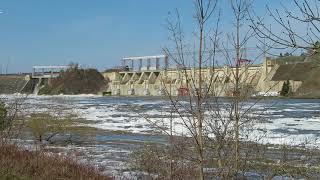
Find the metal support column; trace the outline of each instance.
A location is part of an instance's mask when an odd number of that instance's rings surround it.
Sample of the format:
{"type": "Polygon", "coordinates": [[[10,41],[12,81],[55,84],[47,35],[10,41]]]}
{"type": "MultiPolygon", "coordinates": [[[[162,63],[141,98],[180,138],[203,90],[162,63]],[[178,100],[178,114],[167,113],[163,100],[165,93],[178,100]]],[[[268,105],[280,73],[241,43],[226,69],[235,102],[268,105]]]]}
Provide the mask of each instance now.
{"type": "Polygon", "coordinates": [[[160,68],[160,58],[156,58],[156,70],[159,70],[160,68]]]}
{"type": "Polygon", "coordinates": [[[168,58],[168,56],[165,56],[164,59],[165,66],[165,70],[167,70],[169,65],[168,58]]]}
{"type": "Polygon", "coordinates": [[[151,63],[151,59],[147,59],[147,70],[150,70],[151,63]]]}
{"type": "Polygon", "coordinates": [[[143,70],[142,69],[142,59],[139,59],[139,71],[143,70]]]}
{"type": "Polygon", "coordinates": [[[131,60],[131,69],[133,72],[134,68],[134,60],[131,60]]]}

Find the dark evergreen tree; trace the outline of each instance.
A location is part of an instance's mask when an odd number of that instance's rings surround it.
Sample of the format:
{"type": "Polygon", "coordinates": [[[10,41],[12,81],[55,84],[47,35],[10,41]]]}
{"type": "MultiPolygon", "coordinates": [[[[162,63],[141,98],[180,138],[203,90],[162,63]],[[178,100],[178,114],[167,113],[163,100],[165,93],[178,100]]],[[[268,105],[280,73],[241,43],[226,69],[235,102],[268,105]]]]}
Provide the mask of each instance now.
{"type": "Polygon", "coordinates": [[[284,81],[284,83],[281,90],[280,95],[283,96],[288,96],[290,93],[290,83],[288,79],[285,83],[284,81]]]}

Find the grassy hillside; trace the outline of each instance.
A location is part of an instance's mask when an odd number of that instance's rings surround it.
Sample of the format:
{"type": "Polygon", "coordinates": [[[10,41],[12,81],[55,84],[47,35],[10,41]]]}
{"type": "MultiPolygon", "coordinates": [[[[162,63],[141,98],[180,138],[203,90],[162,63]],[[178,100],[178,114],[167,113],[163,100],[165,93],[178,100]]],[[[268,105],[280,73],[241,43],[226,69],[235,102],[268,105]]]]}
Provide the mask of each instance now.
{"type": "Polygon", "coordinates": [[[305,69],[306,78],[304,80],[301,87],[298,89],[297,94],[306,97],[315,97],[319,98],[320,96],[320,80],[319,82],[320,74],[320,54],[317,54],[310,57],[309,57],[308,61],[312,62],[311,63],[311,67],[307,69],[305,69]]]}
{"type": "Polygon", "coordinates": [[[274,81],[285,81],[290,80],[301,81],[302,83],[301,87],[296,91],[294,95],[298,97],[316,98],[320,98],[320,83],[319,79],[320,75],[320,53],[304,56],[292,56],[280,57],[275,59],[280,66],[277,70],[272,79],[274,81]]]}
{"type": "Polygon", "coordinates": [[[102,89],[106,87],[106,82],[102,74],[95,69],[84,69],[80,68],[77,66],[72,66],[64,72],[60,73],[59,77],[52,79],[51,79],[47,82],[44,83],[44,87],[40,89],[39,94],[57,95],[58,94],[70,94],[68,95],[77,94],[95,94],[102,90],[102,89]]]}

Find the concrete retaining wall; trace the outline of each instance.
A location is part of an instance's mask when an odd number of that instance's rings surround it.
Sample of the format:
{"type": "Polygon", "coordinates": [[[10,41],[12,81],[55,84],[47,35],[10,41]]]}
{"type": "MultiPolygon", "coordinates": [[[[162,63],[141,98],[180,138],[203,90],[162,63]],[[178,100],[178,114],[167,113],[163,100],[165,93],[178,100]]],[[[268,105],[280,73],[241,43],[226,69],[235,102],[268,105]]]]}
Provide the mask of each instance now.
{"type": "Polygon", "coordinates": [[[0,94],[7,94],[20,93],[28,82],[30,80],[25,76],[21,76],[11,75],[9,76],[0,76],[0,94]]]}

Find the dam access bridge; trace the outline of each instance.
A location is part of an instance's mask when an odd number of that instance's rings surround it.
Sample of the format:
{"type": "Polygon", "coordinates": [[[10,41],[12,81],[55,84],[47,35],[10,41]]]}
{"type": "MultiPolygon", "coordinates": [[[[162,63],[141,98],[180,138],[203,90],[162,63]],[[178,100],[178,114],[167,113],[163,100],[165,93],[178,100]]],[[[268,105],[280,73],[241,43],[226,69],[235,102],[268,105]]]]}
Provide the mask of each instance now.
{"type": "Polygon", "coordinates": [[[33,89],[33,94],[38,94],[39,90],[40,90],[42,81],[45,80],[58,77],[61,71],[67,70],[70,67],[68,66],[33,66],[32,71],[31,79],[30,82],[32,83],[29,87],[33,89]]]}
{"type": "Polygon", "coordinates": [[[60,72],[69,68],[69,66],[33,66],[32,74],[32,78],[39,79],[45,78],[44,79],[54,78],[58,77],[60,72]]]}
{"type": "MultiPolygon", "coordinates": [[[[172,96],[185,95],[189,92],[194,92],[197,87],[189,87],[187,82],[194,81],[197,85],[199,81],[198,76],[197,76],[200,72],[199,68],[195,67],[185,68],[181,68],[177,65],[169,66],[169,60],[167,55],[158,55],[154,56],[127,57],[122,59],[122,68],[107,71],[102,75],[110,81],[108,91],[111,95],[122,96],[162,96],[169,92],[172,96]]],[[[233,89],[233,85],[235,80],[234,76],[236,69],[236,67],[224,66],[215,68],[209,67],[202,68],[201,72],[202,74],[203,88],[207,90],[209,87],[211,91],[219,92],[218,96],[228,96],[232,95],[233,89]]],[[[273,65],[266,59],[262,64],[256,65],[250,64],[245,61],[241,62],[240,72],[241,76],[240,80],[243,87],[249,87],[256,91],[263,91],[269,84],[270,75],[273,65]]]]}

